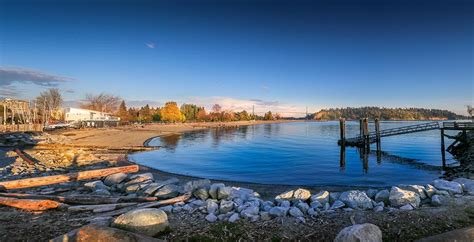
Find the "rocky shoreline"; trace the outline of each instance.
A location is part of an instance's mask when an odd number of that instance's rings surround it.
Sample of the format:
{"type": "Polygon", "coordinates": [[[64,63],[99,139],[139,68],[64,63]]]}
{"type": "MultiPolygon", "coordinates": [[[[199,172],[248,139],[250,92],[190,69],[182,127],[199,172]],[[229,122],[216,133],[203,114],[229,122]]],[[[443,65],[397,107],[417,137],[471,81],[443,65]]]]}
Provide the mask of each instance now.
{"type": "MultiPolygon", "coordinates": [[[[205,179],[181,179],[171,176],[166,178],[150,171],[136,174],[126,174],[118,173],[92,181],[81,181],[26,189],[18,192],[41,195],[119,197],[131,200],[135,198],[152,198],[158,201],[180,198],[186,198],[178,202],[166,205],[160,205],[155,208],[143,203],[126,203],[119,206],[87,207],[69,206],[66,211],[45,211],[43,215],[47,218],[39,227],[51,225],[47,216],[64,218],[60,228],[47,237],[25,233],[23,239],[39,238],[48,239],[65,233],[74,228],[87,225],[100,226],[86,229],[100,233],[126,233],[114,230],[108,231],[110,227],[133,233],[168,240],[196,239],[201,240],[231,240],[237,238],[252,240],[291,239],[321,240],[330,241],[337,237],[345,238],[368,226],[374,234],[366,235],[378,237],[378,231],[383,238],[401,238],[411,240],[474,224],[471,214],[474,210],[474,181],[466,178],[457,178],[452,181],[437,179],[429,184],[417,185],[398,185],[389,189],[345,190],[322,190],[314,192],[305,188],[290,189],[273,197],[267,195],[263,196],[257,191],[234,184],[230,185],[205,179]],[[433,224],[435,220],[444,222],[428,228],[420,229],[419,219],[433,224]],[[352,225],[357,227],[344,230],[345,235],[336,236],[343,228],[352,225]],[[406,225],[393,222],[405,219],[406,225]],[[409,234],[401,235],[394,228],[409,234]]],[[[9,146],[9,151],[5,151],[6,159],[15,160],[0,168],[0,180],[9,180],[41,175],[43,176],[79,170],[87,170],[115,166],[125,162],[127,152],[109,152],[105,150],[66,147],[62,149],[25,149],[24,152],[36,162],[31,166],[10,149],[22,144],[55,143],[67,143],[67,137],[52,136],[47,134],[23,136],[19,134],[3,140],[2,146],[9,146]]],[[[6,221],[5,228],[12,228],[12,216],[27,217],[36,216],[28,212],[6,207],[0,207],[0,224],[6,221]]],[[[14,236],[11,231],[0,229],[3,234],[1,240],[14,236]]],[[[22,225],[17,224],[13,229],[22,230],[22,225]]]]}

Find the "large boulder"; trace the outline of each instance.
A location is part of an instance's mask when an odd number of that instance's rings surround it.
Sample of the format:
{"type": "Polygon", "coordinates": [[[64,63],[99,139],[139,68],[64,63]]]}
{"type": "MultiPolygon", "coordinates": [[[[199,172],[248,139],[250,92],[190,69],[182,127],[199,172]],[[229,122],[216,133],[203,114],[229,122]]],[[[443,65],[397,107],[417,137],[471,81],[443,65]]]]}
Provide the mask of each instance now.
{"type": "Polygon", "coordinates": [[[210,186],[209,193],[210,197],[214,199],[218,199],[218,193],[219,189],[224,188],[225,186],[225,184],[221,183],[215,183],[210,186]]]}
{"type": "Polygon", "coordinates": [[[453,181],[458,183],[462,185],[463,189],[463,191],[469,194],[470,195],[474,195],[474,180],[469,179],[465,178],[456,178],[458,179],[454,179],[453,181]]]}
{"type": "Polygon", "coordinates": [[[404,190],[406,190],[414,192],[418,194],[422,200],[427,198],[428,197],[425,191],[425,187],[420,185],[399,185],[398,187],[404,190]]]}
{"type": "Polygon", "coordinates": [[[127,179],[128,175],[124,173],[114,173],[116,174],[112,174],[106,177],[104,180],[105,185],[110,186],[115,185],[121,183],[126,179],[127,179]]]}
{"type": "Polygon", "coordinates": [[[205,200],[210,197],[209,196],[208,189],[204,187],[200,187],[202,188],[197,188],[193,193],[193,195],[197,198],[203,200],[205,200]]]}
{"type": "Polygon", "coordinates": [[[316,194],[310,197],[311,201],[312,202],[316,202],[316,201],[323,205],[329,202],[330,194],[328,191],[321,191],[316,194]]]}
{"type": "Polygon", "coordinates": [[[50,240],[52,242],[63,242],[67,241],[86,242],[114,241],[115,242],[132,242],[136,241],[151,242],[157,242],[161,240],[139,234],[130,232],[124,230],[112,228],[103,225],[91,224],[92,225],[87,225],[75,230],[71,231],[66,234],[57,237],[50,240]]]}
{"type": "Polygon", "coordinates": [[[294,217],[300,217],[304,216],[303,212],[301,212],[301,210],[299,208],[295,207],[291,207],[289,210],[289,214],[294,217]]]}
{"type": "Polygon", "coordinates": [[[440,190],[443,190],[448,191],[455,194],[461,194],[463,191],[462,185],[457,182],[448,181],[443,179],[437,179],[433,181],[433,183],[434,187],[440,190]]]}
{"type": "Polygon", "coordinates": [[[154,236],[165,230],[169,225],[167,214],[163,211],[159,209],[151,208],[146,208],[144,209],[138,209],[130,211],[117,217],[113,222],[113,227],[118,228],[137,233],[144,234],[150,236],[154,236]]]}
{"type": "Polygon", "coordinates": [[[389,204],[389,200],[390,192],[386,189],[379,191],[375,196],[375,202],[383,202],[385,204],[389,204]]]}
{"type": "Polygon", "coordinates": [[[309,190],[301,188],[300,188],[296,190],[295,190],[293,195],[293,199],[301,200],[305,201],[309,199],[311,196],[311,192],[309,190]]]}
{"type": "Polygon", "coordinates": [[[395,207],[401,207],[408,204],[412,205],[414,207],[418,207],[420,203],[420,197],[416,192],[400,189],[402,188],[396,187],[395,186],[391,188],[389,199],[391,205],[395,207]]]}
{"type": "Polygon", "coordinates": [[[284,199],[288,200],[292,199],[294,194],[294,190],[291,190],[280,194],[275,197],[275,199],[279,200],[284,199]]]}
{"type": "Polygon", "coordinates": [[[234,202],[232,201],[222,200],[220,203],[219,212],[220,214],[224,214],[229,212],[233,210],[234,206],[234,202]]]}
{"type": "Polygon", "coordinates": [[[199,179],[201,180],[196,180],[188,182],[185,184],[184,189],[185,192],[192,192],[196,189],[206,187],[204,188],[209,188],[209,187],[211,183],[209,179],[199,179]]]}
{"type": "Polygon", "coordinates": [[[157,191],[155,192],[154,196],[160,199],[164,199],[173,198],[177,196],[183,191],[182,187],[173,184],[169,184],[164,186],[157,191]]]}
{"type": "Polygon", "coordinates": [[[286,216],[286,215],[288,212],[289,208],[285,207],[280,207],[276,206],[278,207],[273,207],[269,210],[269,214],[274,217],[281,217],[286,216]]]}
{"type": "Polygon", "coordinates": [[[358,224],[347,227],[340,231],[333,242],[382,242],[382,233],[378,226],[368,223],[364,224],[358,224]]]}
{"type": "Polygon", "coordinates": [[[347,191],[342,193],[338,199],[345,203],[348,207],[355,209],[371,209],[373,208],[373,204],[371,199],[367,196],[365,192],[360,191],[356,190],[350,190],[352,191],[347,191]]]}

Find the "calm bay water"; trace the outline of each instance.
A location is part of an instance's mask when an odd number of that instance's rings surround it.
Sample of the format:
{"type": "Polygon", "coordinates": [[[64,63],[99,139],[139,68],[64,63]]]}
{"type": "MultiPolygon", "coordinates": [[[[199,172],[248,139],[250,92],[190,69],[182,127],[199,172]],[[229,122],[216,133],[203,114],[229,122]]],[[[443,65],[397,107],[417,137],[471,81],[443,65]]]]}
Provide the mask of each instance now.
{"type": "MultiPolygon", "coordinates": [[[[440,135],[439,130],[382,138],[382,156],[378,158],[375,151],[375,144],[371,146],[373,151],[364,158],[357,148],[346,147],[345,159],[341,161],[341,149],[337,144],[339,133],[339,122],[300,122],[294,123],[266,124],[233,128],[224,128],[190,132],[182,134],[155,138],[149,144],[164,147],[155,151],[134,154],[130,157],[138,163],[167,172],[213,179],[273,184],[303,185],[368,186],[380,187],[401,184],[420,184],[427,183],[441,174],[440,135]]],[[[359,131],[358,122],[346,122],[346,137],[356,136],[359,131]]],[[[391,128],[420,123],[421,122],[381,122],[381,129],[391,128]]],[[[369,130],[375,130],[372,124],[369,130]]]]}

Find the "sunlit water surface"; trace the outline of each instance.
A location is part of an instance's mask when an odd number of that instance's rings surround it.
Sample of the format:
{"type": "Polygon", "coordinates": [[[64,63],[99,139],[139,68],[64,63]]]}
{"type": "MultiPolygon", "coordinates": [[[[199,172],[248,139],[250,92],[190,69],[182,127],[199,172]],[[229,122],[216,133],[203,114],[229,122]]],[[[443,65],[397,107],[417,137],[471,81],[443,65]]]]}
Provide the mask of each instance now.
{"type": "MultiPolygon", "coordinates": [[[[339,137],[339,122],[300,122],[295,123],[266,124],[233,128],[223,128],[197,131],[157,138],[150,141],[149,145],[163,146],[159,150],[135,154],[130,157],[137,163],[171,173],[214,179],[272,184],[331,186],[369,186],[380,187],[401,184],[421,184],[426,183],[441,175],[440,134],[438,130],[382,138],[382,157],[376,157],[375,144],[371,146],[372,150],[364,159],[357,148],[346,147],[345,158],[341,160],[341,149],[337,144],[339,137]]],[[[356,136],[359,131],[358,122],[346,122],[347,137],[356,136]]],[[[391,128],[420,123],[421,122],[381,122],[381,129],[391,128]]],[[[369,129],[374,130],[373,123],[369,129]]],[[[447,159],[453,159],[448,154],[447,159]]]]}

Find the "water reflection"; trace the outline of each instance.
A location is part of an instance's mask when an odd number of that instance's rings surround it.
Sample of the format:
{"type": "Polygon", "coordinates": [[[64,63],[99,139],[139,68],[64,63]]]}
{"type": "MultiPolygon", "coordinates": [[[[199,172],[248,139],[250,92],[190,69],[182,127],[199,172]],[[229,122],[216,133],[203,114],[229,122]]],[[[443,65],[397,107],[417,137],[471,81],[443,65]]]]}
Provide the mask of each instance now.
{"type": "MultiPolygon", "coordinates": [[[[313,184],[348,185],[374,185],[425,182],[438,176],[438,170],[432,168],[440,164],[439,149],[439,135],[435,133],[422,133],[426,136],[410,136],[390,137],[384,140],[384,152],[374,146],[372,152],[369,146],[361,149],[337,146],[339,131],[338,122],[306,122],[304,123],[270,124],[248,126],[219,128],[189,132],[179,135],[171,135],[151,140],[150,145],[162,145],[164,149],[132,155],[135,160],[146,165],[170,172],[214,179],[232,180],[264,183],[309,185],[313,184]]],[[[358,122],[346,122],[346,133],[348,138],[359,133],[358,122]]],[[[398,125],[408,125],[404,123],[382,123],[383,128],[391,128],[398,125]]]]}

